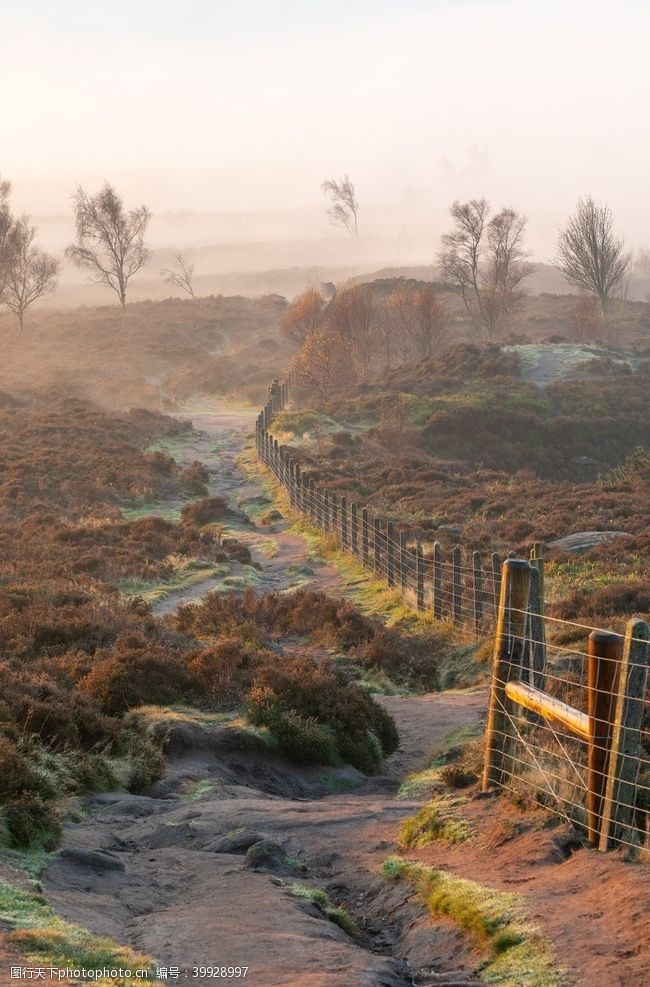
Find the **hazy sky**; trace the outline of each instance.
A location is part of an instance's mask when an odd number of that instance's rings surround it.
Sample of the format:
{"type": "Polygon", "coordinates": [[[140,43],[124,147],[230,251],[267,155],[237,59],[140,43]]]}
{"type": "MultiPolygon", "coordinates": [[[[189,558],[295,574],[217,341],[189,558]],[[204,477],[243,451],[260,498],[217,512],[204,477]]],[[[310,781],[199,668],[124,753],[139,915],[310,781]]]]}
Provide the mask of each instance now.
{"type": "Polygon", "coordinates": [[[70,194],[77,181],[92,188],[108,176],[134,204],[145,200],[154,210],[318,210],[316,237],[326,231],[320,180],[348,171],[356,184],[368,232],[399,233],[401,228],[444,221],[444,210],[453,198],[485,195],[496,205],[512,204],[529,214],[529,242],[540,255],[551,253],[556,228],[579,194],[588,191],[612,204],[620,230],[634,243],[650,243],[650,200],[646,193],[650,168],[648,52],[650,33],[650,7],[632,0],[615,3],[542,0],[323,0],[182,0],[83,0],[0,0],[0,83],[3,96],[0,123],[0,171],[14,182],[14,207],[37,214],[68,211],[70,194]]]}

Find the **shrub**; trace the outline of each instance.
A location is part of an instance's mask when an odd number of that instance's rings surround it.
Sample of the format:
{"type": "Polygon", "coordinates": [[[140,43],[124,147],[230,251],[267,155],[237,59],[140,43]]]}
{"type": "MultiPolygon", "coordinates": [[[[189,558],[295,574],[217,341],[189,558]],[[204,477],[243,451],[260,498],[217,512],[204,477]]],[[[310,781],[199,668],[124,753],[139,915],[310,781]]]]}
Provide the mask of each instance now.
{"type": "Polygon", "coordinates": [[[113,653],[97,656],[91,670],[79,683],[80,690],[94,700],[102,711],[110,715],[119,715],[130,708],[144,704],[161,705],[192,701],[198,692],[199,682],[188,669],[180,656],[162,646],[154,644],[142,636],[134,635],[117,641],[113,653]]]}
{"type": "Polygon", "coordinates": [[[202,462],[194,461],[183,469],[181,475],[181,480],[183,487],[188,493],[200,496],[207,495],[207,487],[210,478],[209,471],[202,462]]]}
{"type": "Polygon", "coordinates": [[[254,724],[266,726],[278,743],[281,751],[289,760],[303,764],[333,765],[340,762],[335,740],[328,729],[319,724],[314,717],[304,717],[294,709],[287,708],[283,701],[268,686],[256,685],[249,692],[246,703],[247,714],[254,724]]]}
{"type": "Polygon", "coordinates": [[[221,520],[227,509],[228,504],[226,499],[222,497],[214,496],[194,501],[183,506],[181,513],[182,522],[196,526],[200,526],[221,520]]]}

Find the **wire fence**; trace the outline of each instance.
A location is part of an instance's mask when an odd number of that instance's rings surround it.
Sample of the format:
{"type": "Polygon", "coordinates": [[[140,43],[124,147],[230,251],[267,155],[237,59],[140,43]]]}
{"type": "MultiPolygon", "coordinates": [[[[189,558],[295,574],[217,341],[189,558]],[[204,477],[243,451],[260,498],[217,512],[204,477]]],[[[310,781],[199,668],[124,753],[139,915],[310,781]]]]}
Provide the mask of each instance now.
{"type": "Polygon", "coordinates": [[[647,849],[650,802],[650,709],[647,690],[650,628],[644,620],[632,618],[624,635],[546,616],[530,607],[530,590],[535,568],[525,560],[508,559],[504,564],[497,625],[485,753],[484,790],[497,786],[526,801],[545,807],[586,831],[590,843],[602,851],[614,846],[647,849]],[[556,641],[568,630],[585,644],[568,647],[556,641]]]}
{"type": "Polygon", "coordinates": [[[284,409],[288,401],[289,383],[274,381],[269,392],[269,401],[258,417],[256,431],[256,447],[258,458],[276,478],[285,491],[293,510],[307,519],[317,528],[333,537],[340,548],[370,573],[383,580],[404,598],[409,606],[470,630],[478,636],[488,634],[494,626],[499,600],[502,558],[498,553],[464,553],[460,546],[454,547],[450,558],[444,558],[441,544],[379,515],[368,508],[316,483],[315,478],[303,470],[271,433],[270,427],[275,413],[284,409]]]}
{"type": "Polygon", "coordinates": [[[630,619],[625,635],[547,616],[544,611],[544,547],[536,542],[528,560],[474,552],[468,558],[457,545],[446,560],[439,542],[431,542],[314,481],[269,432],[274,413],[287,407],[289,384],[274,381],[256,427],[257,456],[286,491],[292,510],[335,539],[340,549],[401,594],[408,605],[470,630],[475,636],[496,635],[485,749],[484,789],[498,787],[555,813],[585,830],[591,843],[603,851],[614,845],[650,851],[650,707],[647,694],[650,628],[644,620],[630,619]],[[584,642],[582,646],[566,645],[567,640],[584,642]]]}

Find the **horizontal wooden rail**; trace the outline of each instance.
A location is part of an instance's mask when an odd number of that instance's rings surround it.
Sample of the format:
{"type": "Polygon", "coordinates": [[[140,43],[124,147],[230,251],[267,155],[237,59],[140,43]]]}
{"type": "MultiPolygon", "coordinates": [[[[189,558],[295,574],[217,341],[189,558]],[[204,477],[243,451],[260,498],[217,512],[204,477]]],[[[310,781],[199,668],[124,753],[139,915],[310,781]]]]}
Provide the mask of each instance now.
{"type": "Polygon", "coordinates": [[[589,716],[532,686],[518,681],[512,680],[506,683],[505,690],[507,697],[512,701],[542,716],[549,721],[560,724],[586,741],[590,741],[590,721],[589,716]]]}

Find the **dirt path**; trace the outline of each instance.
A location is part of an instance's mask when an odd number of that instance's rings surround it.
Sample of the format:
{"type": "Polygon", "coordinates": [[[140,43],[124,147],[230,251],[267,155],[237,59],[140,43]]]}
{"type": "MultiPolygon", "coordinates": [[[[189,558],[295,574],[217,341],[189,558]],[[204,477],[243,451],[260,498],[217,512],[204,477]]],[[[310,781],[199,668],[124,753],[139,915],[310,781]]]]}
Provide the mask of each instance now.
{"type": "MultiPolygon", "coordinates": [[[[259,569],[255,574],[234,565],[231,574],[246,581],[254,580],[255,589],[261,592],[292,588],[306,583],[315,588],[335,592],[342,584],[336,567],[319,560],[311,560],[307,540],[289,530],[290,521],[279,516],[269,524],[260,524],[261,518],[272,510],[272,503],[260,477],[244,475],[237,462],[254,432],[256,409],[223,407],[216,403],[188,402],[179,412],[180,417],[191,420],[196,430],[181,450],[179,457],[183,462],[202,461],[210,472],[209,494],[227,498],[234,513],[227,521],[228,532],[247,544],[259,569]]],[[[154,612],[160,615],[174,611],[180,604],[199,599],[219,585],[220,577],[213,577],[182,590],[174,591],[154,605],[154,612]]],[[[171,502],[159,504],[158,513],[168,513],[175,506],[171,502]]]]}
{"type": "Polygon", "coordinates": [[[250,968],[245,982],[256,987],[275,985],[327,985],[331,987],[399,987],[413,982],[405,965],[391,957],[391,923],[379,923],[352,937],[324,917],[315,905],[289,893],[279,880],[325,888],[334,900],[360,905],[378,884],[378,868],[391,851],[399,822],[414,810],[414,803],[393,798],[404,773],[423,765],[432,746],[453,729],[474,719],[484,708],[485,697],[478,692],[452,696],[390,697],[384,701],[397,720],[402,743],[399,751],[386,763],[384,772],[350,793],[314,798],[309,792],[323,789],[316,774],[295,771],[268,755],[230,749],[218,730],[198,736],[185,724],[172,737],[168,775],[153,797],[106,794],[87,799],[90,818],[66,830],[63,853],[42,876],[46,894],[58,912],[78,923],[150,953],[165,965],[191,970],[186,982],[209,984],[214,980],[190,975],[192,966],[244,965],[250,968]],[[262,839],[279,844],[287,856],[305,865],[303,873],[256,871],[247,866],[246,848],[262,839]],[[208,781],[212,788],[193,802],[178,795],[188,784],[208,781]]]}
{"type": "MultiPolygon", "coordinates": [[[[190,722],[177,723],[171,734],[167,776],[148,797],[109,792],[85,799],[86,820],[66,827],[62,852],[49,866],[42,877],[46,897],[63,917],[151,954],[163,966],[181,969],[180,983],[214,984],[214,977],[193,973],[193,967],[248,966],[247,979],[219,978],[219,982],[264,987],[279,984],[310,987],[399,987],[413,982],[406,964],[394,958],[391,921],[372,917],[366,902],[375,895],[380,865],[392,849],[397,828],[415,805],[394,797],[403,775],[426,764],[432,747],[450,731],[476,718],[485,708],[485,697],[478,693],[384,698],[397,723],[402,743],[381,774],[367,781],[353,769],[298,771],[265,751],[253,750],[226,727],[204,728],[190,722]],[[335,903],[343,902],[367,918],[352,936],[326,917],[314,903],[287,890],[286,881],[326,890],[335,903]],[[279,845],[290,862],[252,870],[246,852],[251,844],[265,840],[279,845]]],[[[183,460],[201,459],[211,471],[210,493],[227,497],[238,514],[231,526],[249,544],[259,565],[257,589],[287,588],[304,582],[335,592],[342,586],[335,566],[310,560],[307,540],[288,530],[288,520],[275,518],[272,530],[258,521],[272,506],[260,479],[245,476],[236,464],[254,424],[254,410],[198,406],[184,408],[197,430],[180,454],[183,460]]],[[[215,580],[208,580],[164,599],[156,608],[160,614],[209,592],[215,580]]],[[[436,983],[448,982],[442,969],[436,983]]]]}

